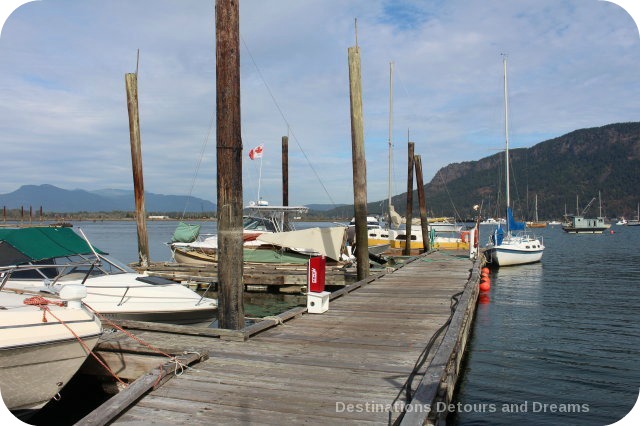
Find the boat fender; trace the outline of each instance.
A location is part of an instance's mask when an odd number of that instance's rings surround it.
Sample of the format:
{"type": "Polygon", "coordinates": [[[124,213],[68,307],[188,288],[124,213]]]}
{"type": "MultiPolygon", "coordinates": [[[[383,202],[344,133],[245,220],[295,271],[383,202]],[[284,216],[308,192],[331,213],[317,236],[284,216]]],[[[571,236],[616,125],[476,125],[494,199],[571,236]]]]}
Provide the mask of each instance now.
{"type": "Polygon", "coordinates": [[[479,232],[478,227],[475,227],[474,230],[474,248],[477,248],[479,244],[479,232]]]}
{"type": "Polygon", "coordinates": [[[461,240],[463,243],[467,243],[469,240],[469,231],[463,231],[459,234],[461,235],[461,240]]]}

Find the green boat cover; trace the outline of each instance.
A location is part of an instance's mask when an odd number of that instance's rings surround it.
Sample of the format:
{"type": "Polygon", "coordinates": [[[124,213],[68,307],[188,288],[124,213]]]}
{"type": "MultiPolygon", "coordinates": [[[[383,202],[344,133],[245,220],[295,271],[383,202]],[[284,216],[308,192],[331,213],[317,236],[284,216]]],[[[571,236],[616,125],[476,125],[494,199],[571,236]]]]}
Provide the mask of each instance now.
{"type": "Polygon", "coordinates": [[[297,253],[288,252],[284,252],[278,249],[266,249],[262,248],[250,249],[243,249],[243,257],[245,262],[260,263],[291,264],[307,264],[309,260],[309,256],[297,253]]]}
{"type": "Polygon", "coordinates": [[[199,235],[200,225],[192,225],[181,222],[180,221],[173,235],[171,242],[190,243],[195,241],[199,235]]]}
{"type": "MultiPolygon", "coordinates": [[[[31,228],[0,228],[0,246],[5,248],[0,253],[0,265],[5,265],[35,261],[39,261],[52,258],[70,256],[81,254],[91,254],[92,250],[84,239],[69,228],[63,227],[33,227],[31,228]],[[15,256],[15,251],[8,249],[7,244],[22,254],[26,257],[20,259],[15,256]],[[7,255],[12,252],[12,256],[2,256],[2,252],[7,255]]],[[[107,254],[95,247],[95,251],[100,254],[107,254]]]]}

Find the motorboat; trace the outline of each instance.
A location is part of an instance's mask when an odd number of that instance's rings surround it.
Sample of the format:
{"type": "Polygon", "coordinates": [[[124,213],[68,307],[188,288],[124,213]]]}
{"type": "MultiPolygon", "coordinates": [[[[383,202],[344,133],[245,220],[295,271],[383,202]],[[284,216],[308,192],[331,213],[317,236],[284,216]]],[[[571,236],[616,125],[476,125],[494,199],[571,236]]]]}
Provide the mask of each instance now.
{"type": "MultiPolygon", "coordinates": [[[[574,215],[566,215],[563,223],[562,224],[562,228],[565,232],[575,234],[601,234],[612,226],[610,223],[606,223],[605,219],[602,214],[601,200],[600,203],[600,215],[594,218],[587,218],[583,216],[589,208],[591,204],[595,201],[595,197],[593,198],[581,213],[578,206],[578,197],[576,197],[576,203],[577,213],[574,215]]],[[[600,199],[600,194],[598,198],[600,199]]]]}
{"type": "MultiPolygon", "coordinates": [[[[289,219],[308,212],[308,208],[304,206],[272,206],[265,202],[257,202],[244,207],[248,214],[243,217],[243,245],[245,250],[259,247],[265,243],[256,240],[258,236],[267,233],[275,233],[292,231],[296,229],[289,219]]],[[[201,235],[197,232],[199,225],[191,225],[181,224],[176,230],[169,245],[173,258],[178,264],[207,265],[217,262],[218,239],[217,234],[205,234],[201,235]]],[[[254,252],[246,252],[251,255],[254,252]]]]}
{"type": "Polygon", "coordinates": [[[182,324],[202,323],[213,320],[217,314],[217,300],[203,296],[180,284],[166,279],[137,273],[94,246],[86,239],[77,234],[70,228],[32,227],[28,228],[0,228],[0,266],[19,265],[11,273],[6,284],[7,289],[57,295],[68,285],[80,284],[86,287],[87,294],[84,303],[106,318],[182,324]]]}
{"type": "Polygon", "coordinates": [[[55,296],[44,298],[38,295],[22,292],[11,291],[6,288],[10,274],[18,268],[30,268],[12,266],[0,268],[2,279],[0,286],[0,390],[4,403],[13,414],[25,421],[39,409],[56,396],[75,374],[90,354],[102,333],[101,323],[95,314],[86,308],[81,301],[87,294],[86,287],[81,285],[67,285],[55,296]]]}

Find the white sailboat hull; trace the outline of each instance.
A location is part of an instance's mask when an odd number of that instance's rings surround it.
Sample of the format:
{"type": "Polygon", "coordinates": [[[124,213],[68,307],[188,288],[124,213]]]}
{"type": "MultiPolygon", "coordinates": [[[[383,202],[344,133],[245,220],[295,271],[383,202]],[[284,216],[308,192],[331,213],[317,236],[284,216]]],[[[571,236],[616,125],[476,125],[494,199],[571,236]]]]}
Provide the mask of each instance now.
{"type": "Polygon", "coordinates": [[[489,246],[486,251],[485,255],[490,266],[494,266],[498,267],[520,265],[540,262],[543,255],[544,246],[536,239],[531,241],[507,242],[497,246],[489,246]]]}

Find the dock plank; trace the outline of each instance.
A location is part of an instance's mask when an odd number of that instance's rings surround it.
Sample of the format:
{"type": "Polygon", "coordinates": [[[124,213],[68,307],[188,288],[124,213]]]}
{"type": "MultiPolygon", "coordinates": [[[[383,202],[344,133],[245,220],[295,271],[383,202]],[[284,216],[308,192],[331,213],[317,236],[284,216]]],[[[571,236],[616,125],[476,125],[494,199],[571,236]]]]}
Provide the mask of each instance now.
{"type": "MultiPolygon", "coordinates": [[[[461,252],[436,252],[413,259],[395,272],[383,274],[370,282],[357,283],[334,294],[329,311],[321,315],[305,314],[257,333],[245,341],[229,341],[203,336],[170,334],[148,330],[138,330],[135,335],[149,342],[170,342],[171,347],[195,347],[208,349],[210,358],[147,394],[121,414],[114,424],[133,424],[154,418],[170,424],[272,424],[297,423],[322,424],[388,424],[389,410],[409,377],[413,375],[413,388],[434,376],[440,379],[446,355],[435,350],[443,346],[461,347],[452,343],[459,333],[450,329],[440,334],[426,360],[421,360],[423,349],[440,328],[446,325],[451,315],[452,296],[477,286],[479,262],[473,263],[461,252]],[[438,356],[437,372],[430,371],[431,360],[438,356]]],[[[466,311],[475,300],[477,293],[467,296],[457,309],[466,311]]],[[[133,348],[135,343],[126,344],[114,336],[109,345],[133,348]]],[[[453,365],[458,363],[460,357],[452,348],[453,365]]],[[[394,421],[400,413],[396,410],[391,416],[394,421]]]]}

